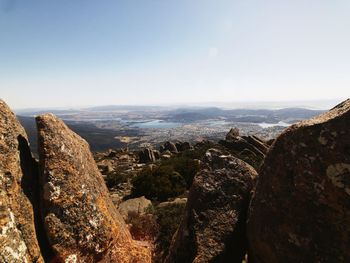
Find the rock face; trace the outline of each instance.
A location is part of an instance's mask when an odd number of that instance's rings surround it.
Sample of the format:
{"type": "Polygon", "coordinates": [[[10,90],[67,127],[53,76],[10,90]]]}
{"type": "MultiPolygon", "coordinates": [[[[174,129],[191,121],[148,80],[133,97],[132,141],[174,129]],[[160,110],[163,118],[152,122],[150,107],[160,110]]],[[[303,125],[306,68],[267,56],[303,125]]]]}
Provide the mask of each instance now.
{"type": "Polygon", "coordinates": [[[152,149],[148,148],[144,148],[146,149],[142,149],[139,153],[139,159],[140,163],[145,163],[154,162],[156,159],[152,149]]]}
{"type": "Polygon", "coordinates": [[[276,139],[266,158],[259,177],[255,193],[250,206],[248,225],[248,236],[250,247],[249,258],[258,263],[263,262],[350,262],[350,99],[334,108],[327,113],[306,121],[301,122],[289,128],[276,139]]]}
{"type": "Polygon", "coordinates": [[[240,136],[240,133],[238,128],[231,128],[229,132],[226,135],[226,141],[231,141],[240,136]]]}
{"type": "Polygon", "coordinates": [[[185,142],[177,141],[175,145],[178,151],[178,152],[182,152],[184,151],[193,149],[193,145],[192,147],[191,144],[189,142],[185,142]]]}
{"type": "Polygon", "coordinates": [[[166,151],[170,151],[171,153],[176,154],[178,153],[178,149],[177,149],[175,144],[171,142],[168,141],[163,144],[165,145],[160,146],[160,152],[162,153],[166,151]]]}
{"type": "Polygon", "coordinates": [[[202,170],[196,175],[189,194],[185,215],[171,246],[166,262],[241,262],[247,250],[247,244],[245,236],[245,228],[246,214],[250,198],[250,194],[254,183],[254,179],[257,175],[256,171],[249,165],[235,157],[222,155],[220,151],[216,150],[211,150],[207,153],[208,163],[212,168],[202,170]],[[212,166],[215,161],[215,167],[212,166]]]}
{"type": "Polygon", "coordinates": [[[35,161],[31,155],[27,141],[27,136],[24,130],[17,120],[14,114],[3,101],[0,100],[0,262],[43,262],[37,238],[36,229],[36,219],[33,212],[38,207],[33,207],[32,203],[36,204],[37,193],[34,188],[38,177],[35,161]]]}
{"type": "Polygon", "coordinates": [[[243,160],[251,165],[257,170],[261,165],[270,146],[265,142],[259,138],[255,136],[240,136],[238,128],[232,128],[226,136],[226,140],[221,140],[219,143],[227,149],[230,153],[238,158],[243,160]]]}
{"type": "Polygon", "coordinates": [[[151,262],[150,251],[133,240],[123,220],[110,199],[107,188],[90,152],[87,142],[73,132],[60,120],[51,114],[37,116],[37,122],[39,137],[39,149],[42,191],[42,209],[45,226],[50,243],[58,259],[67,262],[151,262]]]}

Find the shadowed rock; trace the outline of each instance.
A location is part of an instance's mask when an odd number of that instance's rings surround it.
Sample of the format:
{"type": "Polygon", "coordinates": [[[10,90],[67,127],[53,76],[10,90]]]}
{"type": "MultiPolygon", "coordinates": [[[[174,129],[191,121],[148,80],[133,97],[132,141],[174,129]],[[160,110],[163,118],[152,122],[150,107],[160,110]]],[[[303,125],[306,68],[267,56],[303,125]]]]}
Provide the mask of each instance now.
{"type": "Polygon", "coordinates": [[[144,163],[155,162],[156,159],[154,153],[152,149],[148,148],[145,148],[141,150],[138,155],[139,155],[139,161],[140,163],[144,163]]]}
{"type": "Polygon", "coordinates": [[[170,151],[171,153],[176,154],[178,153],[178,149],[177,149],[175,144],[171,142],[168,141],[166,142],[162,145],[160,147],[160,152],[162,153],[166,151],[170,151]]]}
{"type": "Polygon", "coordinates": [[[253,187],[254,179],[257,175],[256,171],[249,165],[235,157],[223,155],[219,150],[211,149],[206,154],[207,162],[210,168],[202,170],[195,176],[194,181],[189,194],[185,215],[171,246],[166,262],[237,262],[241,263],[247,250],[247,245],[245,229],[246,214],[250,198],[250,193],[253,187]]]}
{"type": "Polygon", "coordinates": [[[33,210],[37,211],[37,207],[33,207],[32,202],[37,203],[36,199],[37,195],[36,189],[37,185],[37,173],[35,160],[32,158],[27,141],[27,136],[23,128],[19,123],[14,114],[4,102],[0,99],[0,262],[43,262],[37,238],[35,216],[33,210]]]}
{"type": "Polygon", "coordinates": [[[225,140],[219,141],[219,144],[223,146],[233,155],[238,158],[243,160],[254,167],[255,169],[259,169],[265,157],[265,154],[268,152],[269,146],[266,142],[255,136],[240,136],[238,128],[232,128],[228,133],[225,140]]]}
{"type": "Polygon", "coordinates": [[[110,199],[107,188],[90,152],[87,142],[73,132],[60,120],[51,114],[37,116],[39,151],[40,161],[43,209],[43,215],[50,243],[58,259],[68,262],[151,262],[150,251],[145,247],[133,240],[123,220],[110,199]]]}
{"type": "Polygon", "coordinates": [[[350,262],[350,100],[347,100],[326,113],[312,119],[293,125],[276,139],[266,158],[259,177],[255,193],[250,206],[248,225],[248,236],[250,247],[249,259],[256,263],[291,262],[350,262]]]}
{"type": "Polygon", "coordinates": [[[177,152],[182,152],[184,151],[193,149],[193,146],[188,142],[183,142],[179,141],[175,143],[176,149],[179,151],[177,152]]]}

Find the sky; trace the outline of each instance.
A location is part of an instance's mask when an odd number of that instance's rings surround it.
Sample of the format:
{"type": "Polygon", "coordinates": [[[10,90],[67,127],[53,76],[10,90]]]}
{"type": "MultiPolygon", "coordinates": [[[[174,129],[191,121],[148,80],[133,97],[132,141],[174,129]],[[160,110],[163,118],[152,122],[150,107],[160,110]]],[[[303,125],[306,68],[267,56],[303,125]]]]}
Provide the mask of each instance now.
{"type": "Polygon", "coordinates": [[[13,108],[44,107],[67,107],[120,104],[135,105],[220,102],[243,101],[280,101],[342,99],[350,96],[350,0],[159,0],[0,0],[0,96],[13,108]]]}

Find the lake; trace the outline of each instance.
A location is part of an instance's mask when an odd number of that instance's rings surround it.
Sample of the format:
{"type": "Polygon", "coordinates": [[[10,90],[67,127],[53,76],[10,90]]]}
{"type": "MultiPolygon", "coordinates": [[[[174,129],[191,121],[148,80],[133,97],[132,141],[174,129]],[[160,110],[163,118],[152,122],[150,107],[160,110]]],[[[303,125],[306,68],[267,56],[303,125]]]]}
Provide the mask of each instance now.
{"type": "Polygon", "coordinates": [[[281,121],[277,123],[268,123],[262,122],[264,123],[259,123],[258,125],[263,128],[267,128],[279,126],[284,127],[288,127],[292,124],[289,124],[281,121]]]}
{"type": "Polygon", "coordinates": [[[171,128],[176,128],[182,126],[182,123],[170,122],[168,122],[160,120],[150,120],[152,121],[140,122],[133,123],[129,126],[131,127],[142,128],[162,128],[166,129],[171,128]]]}

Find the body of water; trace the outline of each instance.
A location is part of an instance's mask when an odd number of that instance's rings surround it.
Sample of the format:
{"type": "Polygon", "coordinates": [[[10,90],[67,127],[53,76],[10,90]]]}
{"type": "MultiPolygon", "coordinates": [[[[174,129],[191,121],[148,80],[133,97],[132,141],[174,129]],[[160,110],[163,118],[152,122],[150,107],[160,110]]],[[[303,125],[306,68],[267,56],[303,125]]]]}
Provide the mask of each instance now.
{"type": "Polygon", "coordinates": [[[129,126],[131,127],[142,128],[176,128],[182,126],[182,123],[168,122],[160,120],[152,120],[150,121],[133,123],[129,126]]]}
{"type": "Polygon", "coordinates": [[[289,124],[281,121],[277,123],[259,123],[258,125],[263,128],[267,128],[279,126],[284,127],[288,127],[292,124],[289,124]]]}

